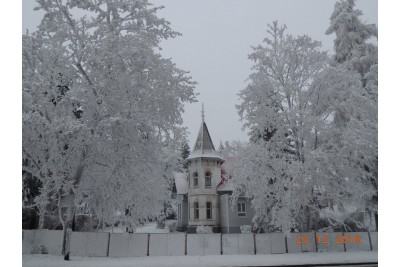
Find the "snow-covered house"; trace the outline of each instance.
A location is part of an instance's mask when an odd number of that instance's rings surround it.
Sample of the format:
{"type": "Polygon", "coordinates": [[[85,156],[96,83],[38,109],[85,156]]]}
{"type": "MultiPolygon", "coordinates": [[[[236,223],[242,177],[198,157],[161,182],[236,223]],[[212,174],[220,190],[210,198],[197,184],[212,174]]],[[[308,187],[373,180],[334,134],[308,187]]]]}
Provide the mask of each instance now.
{"type": "Polygon", "coordinates": [[[245,225],[250,225],[255,212],[251,209],[250,201],[243,199],[239,199],[235,206],[232,206],[231,197],[233,190],[233,185],[226,180],[224,169],[224,163],[225,161],[215,149],[211,137],[204,119],[204,111],[203,109],[201,126],[193,149],[187,159],[188,163],[188,173],[179,173],[175,175],[175,181],[177,192],[177,198],[178,208],[177,212],[178,222],[178,230],[190,232],[195,232],[198,225],[213,226],[213,232],[232,233],[236,233],[240,232],[240,226],[245,225]]]}

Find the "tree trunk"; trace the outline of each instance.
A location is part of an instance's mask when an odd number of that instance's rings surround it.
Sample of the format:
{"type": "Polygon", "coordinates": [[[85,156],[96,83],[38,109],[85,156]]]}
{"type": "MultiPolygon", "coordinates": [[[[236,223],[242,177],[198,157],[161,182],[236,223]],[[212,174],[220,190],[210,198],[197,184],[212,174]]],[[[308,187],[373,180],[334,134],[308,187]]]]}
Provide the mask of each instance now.
{"type": "Polygon", "coordinates": [[[64,255],[64,260],[69,260],[70,246],[70,241],[71,231],[72,230],[68,229],[69,224],[68,221],[68,214],[66,214],[66,218],[64,218],[64,211],[62,210],[66,209],[68,211],[69,208],[67,207],[59,207],[59,217],[61,224],[62,222],[63,229],[63,233],[62,252],[63,257],[64,255]]]}
{"type": "Polygon", "coordinates": [[[374,213],[375,221],[376,231],[378,231],[378,212],[376,212],[374,213]]]}
{"type": "Polygon", "coordinates": [[[44,226],[45,214],[44,212],[40,212],[39,214],[39,218],[38,229],[43,229],[44,226]]]}

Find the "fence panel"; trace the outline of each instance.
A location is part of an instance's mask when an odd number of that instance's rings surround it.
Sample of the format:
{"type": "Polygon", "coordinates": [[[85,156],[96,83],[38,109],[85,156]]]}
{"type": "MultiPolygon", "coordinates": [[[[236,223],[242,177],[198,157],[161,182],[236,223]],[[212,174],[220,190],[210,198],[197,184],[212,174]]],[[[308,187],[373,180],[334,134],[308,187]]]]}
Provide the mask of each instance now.
{"type": "Polygon", "coordinates": [[[239,244],[239,254],[248,255],[254,255],[254,235],[252,234],[239,234],[238,238],[239,244]]]}
{"type": "Polygon", "coordinates": [[[109,255],[111,257],[126,257],[147,256],[147,250],[148,234],[144,234],[138,233],[140,234],[118,233],[110,234],[109,255]]]}
{"type": "Polygon", "coordinates": [[[288,253],[312,252],[316,252],[315,234],[312,232],[307,232],[305,233],[291,233],[287,235],[287,243],[288,253]]]}
{"type": "Polygon", "coordinates": [[[369,235],[370,233],[371,242],[372,250],[374,251],[378,251],[378,232],[370,232],[369,235]]]}
{"type": "Polygon", "coordinates": [[[185,253],[185,234],[175,233],[169,233],[171,234],[167,234],[168,240],[167,251],[168,249],[168,256],[183,256],[185,253]]]}
{"type": "Polygon", "coordinates": [[[150,241],[149,250],[149,255],[152,256],[167,256],[168,254],[168,235],[170,234],[163,234],[159,233],[161,234],[150,234],[150,238],[149,243],[150,241]]]}
{"type": "Polygon", "coordinates": [[[256,234],[255,239],[256,237],[256,253],[259,254],[270,254],[272,253],[271,242],[271,235],[269,234],[256,234]]]}
{"type": "Polygon", "coordinates": [[[84,232],[72,232],[71,238],[71,242],[70,247],[71,255],[82,256],[94,256],[107,257],[107,249],[109,240],[109,233],[84,232]]]}
{"type": "Polygon", "coordinates": [[[63,231],[55,230],[23,230],[23,254],[42,254],[61,255],[62,251],[62,247],[63,231]]]}
{"type": "Polygon", "coordinates": [[[270,233],[271,245],[271,253],[274,254],[286,253],[285,237],[284,233],[270,233]]]}
{"type": "Polygon", "coordinates": [[[342,234],[341,233],[335,232],[330,233],[322,232],[318,232],[320,233],[316,233],[317,240],[318,252],[344,252],[344,244],[342,243],[337,244],[336,242],[337,240],[337,236],[342,234]]]}
{"type": "Polygon", "coordinates": [[[204,255],[204,246],[205,248],[204,241],[204,234],[187,234],[187,255],[198,256],[204,255]]]}
{"type": "Polygon", "coordinates": [[[202,234],[204,239],[204,255],[220,255],[221,253],[221,234],[202,234]]]}
{"type": "Polygon", "coordinates": [[[371,248],[369,239],[368,232],[344,232],[342,236],[340,241],[344,243],[346,247],[346,251],[371,251],[371,248]]]}
{"type": "Polygon", "coordinates": [[[300,234],[301,233],[289,233],[291,234],[287,234],[286,238],[287,242],[288,253],[301,253],[302,251],[302,246],[301,242],[303,241],[303,238],[305,243],[306,241],[306,237],[309,243],[309,236],[300,234]]]}
{"type": "MultiPolygon", "coordinates": [[[[287,235],[286,244],[284,233],[252,234],[222,234],[222,250],[224,255],[253,255],[256,248],[256,254],[267,254],[286,253],[286,246],[288,253],[315,252],[318,248],[318,252],[326,252],[363,251],[378,250],[378,232],[321,233],[315,233],[294,233],[287,235]],[[359,242],[355,242],[357,235],[359,242]],[[299,239],[301,244],[296,244],[299,239]]],[[[117,234],[86,232],[72,232],[70,248],[72,256],[107,256],[107,248],[109,257],[123,257],[146,256],[148,251],[150,256],[181,256],[185,254],[185,234],[181,233],[159,234],[117,234]]],[[[63,232],[54,230],[23,230],[23,254],[44,254],[61,255],[63,232]]],[[[221,234],[187,234],[187,255],[219,255],[221,251],[221,234]]]]}
{"type": "Polygon", "coordinates": [[[188,234],[187,237],[187,255],[195,255],[199,256],[204,255],[220,255],[221,248],[220,243],[221,234],[188,234]]]}
{"type": "Polygon", "coordinates": [[[222,247],[223,255],[238,255],[239,253],[239,235],[241,234],[223,234],[222,237],[222,243],[223,249],[222,247]]]}

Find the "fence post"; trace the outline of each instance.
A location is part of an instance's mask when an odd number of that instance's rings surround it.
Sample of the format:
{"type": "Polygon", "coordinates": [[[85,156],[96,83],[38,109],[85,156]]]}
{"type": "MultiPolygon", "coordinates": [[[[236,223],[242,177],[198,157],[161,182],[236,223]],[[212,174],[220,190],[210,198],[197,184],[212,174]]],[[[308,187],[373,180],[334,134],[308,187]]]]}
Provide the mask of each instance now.
{"type": "Polygon", "coordinates": [[[256,255],[257,254],[256,243],[256,235],[257,234],[253,233],[254,248],[254,254],[256,255]]]}
{"type": "Polygon", "coordinates": [[[185,248],[184,255],[187,255],[187,233],[185,233],[185,248]]]}
{"type": "Polygon", "coordinates": [[[316,232],[314,231],[315,244],[316,248],[316,252],[318,252],[318,245],[317,241],[316,232]]]}
{"type": "Polygon", "coordinates": [[[108,239],[107,248],[107,252],[106,256],[109,257],[109,253],[110,241],[110,233],[108,233],[108,239]]]}
{"type": "Polygon", "coordinates": [[[149,252],[150,242],[150,233],[148,233],[147,246],[147,256],[149,256],[149,252]]]}
{"type": "Polygon", "coordinates": [[[373,251],[372,243],[370,233],[370,231],[368,231],[368,235],[370,247],[370,250],[373,251]]]}
{"type": "Polygon", "coordinates": [[[220,249],[221,251],[220,250],[222,256],[223,254],[223,235],[221,232],[220,239],[220,249]]]}
{"type": "Polygon", "coordinates": [[[341,235],[341,240],[340,240],[343,244],[344,248],[344,252],[347,252],[346,243],[343,242],[343,238],[344,232],[342,232],[341,235]]]}
{"type": "Polygon", "coordinates": [[[285,241],[286,253],[288,253],[288,248],[287,241],[287,237],[285,234],[285,241]]]}

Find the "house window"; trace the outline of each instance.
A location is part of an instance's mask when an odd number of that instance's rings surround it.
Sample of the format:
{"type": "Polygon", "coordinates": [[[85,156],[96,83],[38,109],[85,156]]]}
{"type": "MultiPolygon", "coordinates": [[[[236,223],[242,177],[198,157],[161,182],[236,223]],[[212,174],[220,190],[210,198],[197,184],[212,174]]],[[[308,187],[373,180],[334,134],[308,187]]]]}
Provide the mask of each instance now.
{"type": "Polygon", "coordinates": [[[207,202],[206,205],[206,218],[208,219],[212,219],[212,204],[211,202],[207,202]]]}
{"type": "Polygon", "coordinates": [[[246,216],[246,207],[245,203],[240,203],[236,204],[238,205],[238,215],[239,217],[243,217],[246,216]]]}
{"type": "Polygon", "coordinates": [[[211,187],[211,172],[207,171],[205,174],[205,187],[211,187]]]}
{"type": "Polygon", "coordinates": [[[194,208],[194,219],[199,219],[199,206],[198,202],[194,202],[193,204],[194,208]]]}
{"type": "Polygon", "coordinates": [[[198,173],[196,172],[193,173],[194,187],[198,187],[198,173]]]}

